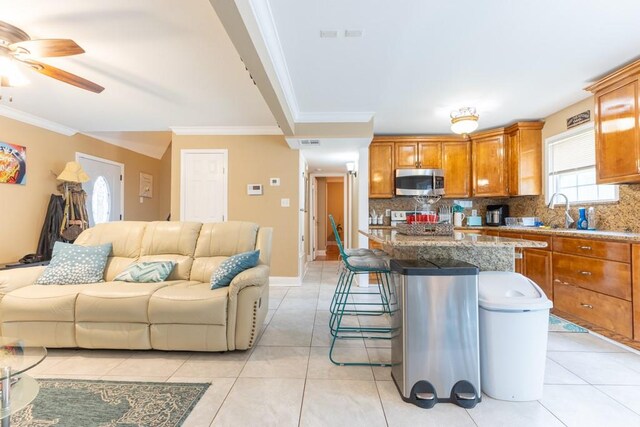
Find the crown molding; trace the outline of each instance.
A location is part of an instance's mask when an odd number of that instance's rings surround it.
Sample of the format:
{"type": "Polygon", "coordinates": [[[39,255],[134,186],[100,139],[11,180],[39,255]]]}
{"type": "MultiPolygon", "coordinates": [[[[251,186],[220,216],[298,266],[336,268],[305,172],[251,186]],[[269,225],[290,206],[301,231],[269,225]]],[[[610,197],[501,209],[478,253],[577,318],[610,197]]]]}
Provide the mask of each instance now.
{"type": "Polygon", "coordinates": [[[72,136],[79,132],[78,131],[69,127],[60,124],[13,108],[0,105],[0,115],[15,120],[25,123],[51,131],[67,136],[72,136]]]}
{"type": "Polygon", "coordinates": [[[298,112],[296,121],[299,123],[366,123],[372,120],[375,113],[371,112],[326,112],[308,113],[298,112]]]}
{"type": "Polygon", "coordinates": [[[179,135],[282,135],[283,133],[281,129],[277,126],[172,126],[170,128],[174,134],[179,135]]]}

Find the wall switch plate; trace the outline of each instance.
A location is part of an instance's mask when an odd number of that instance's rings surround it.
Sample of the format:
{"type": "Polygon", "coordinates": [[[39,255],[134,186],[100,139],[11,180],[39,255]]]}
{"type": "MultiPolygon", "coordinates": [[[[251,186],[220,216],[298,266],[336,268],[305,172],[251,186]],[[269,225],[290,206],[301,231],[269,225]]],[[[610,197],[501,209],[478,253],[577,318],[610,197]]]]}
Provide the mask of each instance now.
{"type": "Polygon", "coordinates": [[[255,195],[262,195],[263,193],[263,188],[262,184],[248,184],[247,187],[247,194],[252,196],[255,195]]]}
{"type": "Polygon", "coordinates": [[[270,186],[280,186],[280,178],[270,178],[270,186]]]}
{"type": "Polygon", "coordinates": [[[288,198],[282,198],[281,201],[281,207],[290,207],[290,199],[288,198]]]}

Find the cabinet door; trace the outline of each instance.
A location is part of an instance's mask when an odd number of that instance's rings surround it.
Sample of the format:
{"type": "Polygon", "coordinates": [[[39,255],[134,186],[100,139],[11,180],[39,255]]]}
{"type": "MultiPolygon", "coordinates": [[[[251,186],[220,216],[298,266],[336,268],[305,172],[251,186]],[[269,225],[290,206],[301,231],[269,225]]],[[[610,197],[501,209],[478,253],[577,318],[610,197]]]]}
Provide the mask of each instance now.
{"type": "Polygon", "coordinates": [[[482,197],[504,196],[508,195],[506,187],[505,170],[506,169],[504,135],[495,136],[472,140],[473,178],[473,196],[482,197]]]}
{"type": "Polygon", "coordinates": [[[638,81],[636,77],[623,81],[612,89],[607,89],[596,94],[596,159],[597,183],[619,183],[640,181],[639,163],[640,159],[640,130],[638,122],[640,111],[638,104],[638,81]]]}
{"type": "Polygon", "coordinates": [[[520,146],[519,141],[519,131],[509,133],[505,136],[506,140],[506,149],[508,152],[508,185],[509,195],[519,195],[520,164],[519,160],[520,156],[519,150],[520,146]]]}
{"type": "Polygon", "coordinates": [[[438,142],[418,142],[418,168],[435,169],[440,169],[442,166],[442,143],[438,142]]]}
{"type": "Polygon", "coordinates": [[[395,169],[418,168],[418,144],[414,142],[395,142],[395,169]]]}
{"type": "Polygon", "coordinates": [[[394,170],[393,166],[394,162],[394,142],[375,142],[371,144],[369,154],[369,198],[392,198],[394,194],[394,170]]]}
{"type": "Polygon", "coordinates": [[[523,274],[541,287],[549,299],[553,300],[552,267],[552,252],[544,250],[534,249],[526,249],[524,252],[524,265],[523,274]]]}
{"type": "Polygon", "coordinates": [[[470,143],[466,141],[460,142],[442,142],[442,159],[445,181],[445,197],[470,197],[471,193],[471,162],[470,143]]]}

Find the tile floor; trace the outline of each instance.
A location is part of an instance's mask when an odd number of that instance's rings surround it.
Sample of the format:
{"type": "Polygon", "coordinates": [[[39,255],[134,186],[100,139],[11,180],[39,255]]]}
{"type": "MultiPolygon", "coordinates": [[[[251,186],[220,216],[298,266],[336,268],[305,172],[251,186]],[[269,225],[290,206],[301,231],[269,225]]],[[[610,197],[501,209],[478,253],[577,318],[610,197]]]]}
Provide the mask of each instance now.
{"type": "MultiPolygon", "coordinates": [[[[185,382],[212,382],[211,386],[185,423],[189,426],[371,426],[580,426],[640,426],[640,356],[590,334],[550,332],[544,398],[540,401],[518,403],[499,401],[486,397],[474,409],[466,410],[450,404],[438,404],[434,409],[424,410],[403,402],[391,380],[389,367],[337,367],[327,360],[329,337],[327,325],[328,307],[336,281],[337,261],[311,262],[302,287],[270,289],[270,308],[265,329],[255,348],[245,352],[215,353],[52,350],[43,363],[31,371],[36,377],[185,382]]],[[[341,343],[336,355],[348,360],[386,361],[390,358],[389,343],[384,341],[353,340],[341,343]]]]}

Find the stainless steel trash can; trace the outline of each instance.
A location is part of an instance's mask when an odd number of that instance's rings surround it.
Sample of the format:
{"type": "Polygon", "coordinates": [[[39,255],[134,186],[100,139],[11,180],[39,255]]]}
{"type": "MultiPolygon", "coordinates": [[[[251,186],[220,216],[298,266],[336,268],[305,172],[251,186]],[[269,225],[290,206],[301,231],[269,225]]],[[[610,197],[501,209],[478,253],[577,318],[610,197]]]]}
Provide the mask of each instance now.
{"type": "Polygon", "coordinates": [[[425,408],[431,408],[438,402],[450,402],[466,408],[472,408],[481,400],[480,383],[478,309],[478,267],[456,260],[395,260],[391,261],[393,291],[390,299],[392,331],[392,376],[404,400],[425,408]]]}

